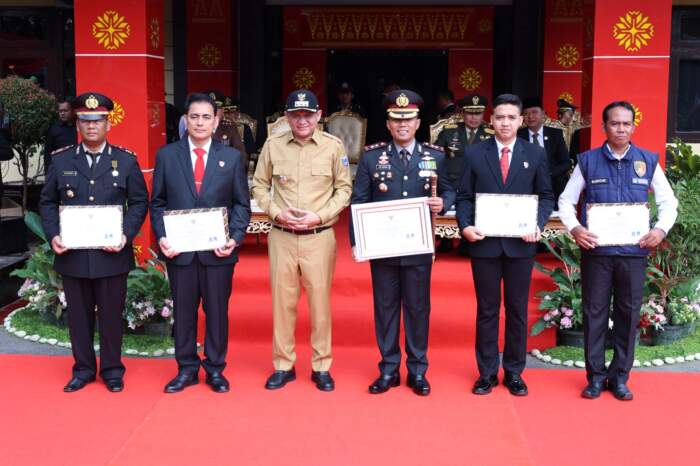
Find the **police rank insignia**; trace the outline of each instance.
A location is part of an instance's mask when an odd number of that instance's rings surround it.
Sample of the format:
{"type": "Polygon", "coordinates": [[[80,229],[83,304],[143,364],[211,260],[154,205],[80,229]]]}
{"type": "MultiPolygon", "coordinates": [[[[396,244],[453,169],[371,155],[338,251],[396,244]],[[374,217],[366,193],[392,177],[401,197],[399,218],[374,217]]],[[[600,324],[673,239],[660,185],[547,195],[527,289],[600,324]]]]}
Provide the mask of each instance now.
{"type": "Polygon", "coordinates": [[[646,173],[647,169],[645,161],[635,161],[633,165],[634,166],[634,170],[638,177],[643,177],[646,173]]]}

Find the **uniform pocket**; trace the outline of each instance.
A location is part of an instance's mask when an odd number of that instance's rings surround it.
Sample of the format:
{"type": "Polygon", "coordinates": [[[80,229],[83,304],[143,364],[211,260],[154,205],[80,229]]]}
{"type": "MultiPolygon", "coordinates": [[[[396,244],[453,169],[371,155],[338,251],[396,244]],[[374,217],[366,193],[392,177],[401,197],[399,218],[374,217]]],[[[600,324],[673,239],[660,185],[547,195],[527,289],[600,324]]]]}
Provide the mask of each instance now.
{"type": "Polygon", "coordinates": [[[332,174],[331,163],[314,163],[311,167],[311,174],[318,176],[331,176],[332,174]]]}

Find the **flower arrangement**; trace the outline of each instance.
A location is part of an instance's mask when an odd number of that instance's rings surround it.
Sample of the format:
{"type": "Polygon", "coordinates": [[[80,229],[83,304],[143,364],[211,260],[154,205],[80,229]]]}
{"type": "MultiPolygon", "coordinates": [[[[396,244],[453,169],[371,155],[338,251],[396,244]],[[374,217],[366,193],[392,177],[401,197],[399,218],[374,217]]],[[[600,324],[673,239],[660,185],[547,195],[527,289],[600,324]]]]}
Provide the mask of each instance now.
{"type": "Polygon", "coordinates": [[[158,322],[172,324],[174,320],[173,313],[173,305],[165,264],[157,258],[156,253],[150,250],[151,258],[146,260],[144,265],[131,271],[127,280],[127,296],[123,316],[128,327],[133,330],[147,323],[154,323],[158,322]]]}

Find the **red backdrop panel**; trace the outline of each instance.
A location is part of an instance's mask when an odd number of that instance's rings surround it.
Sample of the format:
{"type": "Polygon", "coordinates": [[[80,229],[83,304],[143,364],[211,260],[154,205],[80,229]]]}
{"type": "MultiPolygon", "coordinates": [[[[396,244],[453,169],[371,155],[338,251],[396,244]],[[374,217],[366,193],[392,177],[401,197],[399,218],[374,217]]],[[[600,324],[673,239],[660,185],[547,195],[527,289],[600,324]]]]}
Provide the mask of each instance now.
{"type": "Polygon", "coordinates": [[[448,86],[455,94],[456,99],[459,99],[470,93],[478,93],[484,95],[491,101],[492,94],[493,55],[492,50],[484,50],[450,49],[448,56],[448,86]]]}
{"type": "Polygon", "coordinates": [[[318,98],[321,108],[326,110],[326,49],[317,49],[315,50],[286,50],[284,54],[283,77],[283,100],[292,91],[299,88],[305,88],[314,92],[318,98]]]}

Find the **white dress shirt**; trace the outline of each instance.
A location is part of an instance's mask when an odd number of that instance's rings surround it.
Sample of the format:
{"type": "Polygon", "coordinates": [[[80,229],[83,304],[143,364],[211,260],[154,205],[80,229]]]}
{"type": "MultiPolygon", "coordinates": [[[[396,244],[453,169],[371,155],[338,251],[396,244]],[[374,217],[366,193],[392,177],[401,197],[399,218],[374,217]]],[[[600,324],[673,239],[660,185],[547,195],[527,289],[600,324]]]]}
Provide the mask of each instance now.
{"type": "MultiPolygon", "coordinates": [[[[89,166],[92,168],[93,159],[92,158],[88,153],[89,152],[94,153],[98,153],[102,154],[102,152],[104,152],[106,145],[106,141],[104,141],[100,147],[96,150],[91,150],[86,147],[84,143],[82,143],[83,149],[89,166]]],[[[99,163],[101,156],[100,154],[98,157],[97,155],[95,162],[99,163]]]]}
{"type": "MultiPolygon", "coordinates": [[[[193,149],[197,148],[189,136],[188,135],[188,139],[190,150],[190,154],[192,163],[193,171],[195,167],[197,156],[193,149]]],[[[207,143],[200,147],[206,151],[203,157],[204,165],[206,168],[206,165],[212,141],[211,137],[207,143]]]]}
{"type": "MultiPolygon", "coordinates": [[[[651,187],[653,191],[658,213],[658,220],[654,227],[663,230],[667,235],[676,220],[678,202],[668,181],[661,167],[657,163],[651,182],[651,187]]],[[[558,200],[559,217],[569,232],[580,225],[576,215],[576,209],[580,196],[586,185],[578,164],[574,170],[564,190],[558,200]]],[[[616,154],[608,145],[608,149],[616,159],[621,160],[629,150],[630,146],[621,154],[616,154]]]]}
{"type": "Polygon", "coordinates": [[[510,144],[506,145],[505,145],[498,140],[498,138],[494,138],[496,142],[498,153],[499,159],[499,161],[502,154],[502,150],[504,147],[508,147],[510,149],[509,154],[509,161],[508,159],[509,166],[512,160],[513,152],[515,143],[517,139],[517,138],[513,140],[510,144]]]}
{"type": "MultiPolygon", "coordinates": [[[[537,137],[540,147],[544,147],[544,141],[543,128],[545,127],[540,127],[540,128],[537,132],[537,137]]],[[[533,137],[535,133],[532,130],[528,128],[529,142],[533,142],[533,137]]]]}

